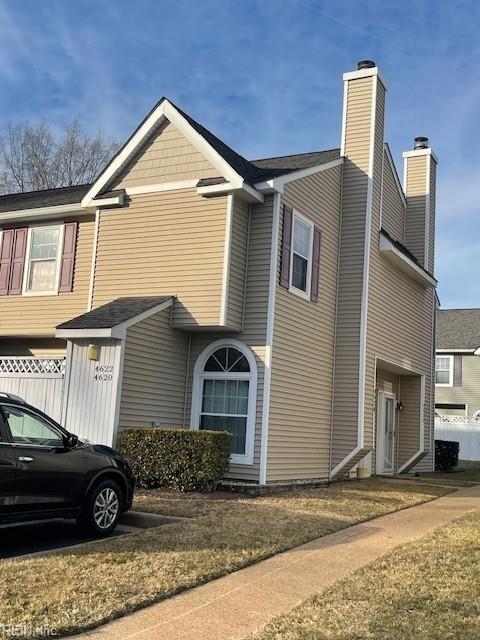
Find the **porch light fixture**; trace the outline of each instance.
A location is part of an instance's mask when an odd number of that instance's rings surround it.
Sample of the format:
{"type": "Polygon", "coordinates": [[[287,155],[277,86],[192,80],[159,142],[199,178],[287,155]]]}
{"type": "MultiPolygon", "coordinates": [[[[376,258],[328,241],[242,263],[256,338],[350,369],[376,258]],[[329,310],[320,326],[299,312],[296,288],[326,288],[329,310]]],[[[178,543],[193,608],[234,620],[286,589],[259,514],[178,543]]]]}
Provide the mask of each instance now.
{"type": "Polygon", "coordinates": [[[97,344],[90,344],[88,347],[87,354],[87,358],[92,361],[97,361],[99,360],[100,350],[100,346],[97,344]]]}
{"type": "Polygon", "coordinates": [[[401,412],[402,410],[403,412],[403,403],[401,401],[397,401],[396,406],[397,410],[401,412]]]}

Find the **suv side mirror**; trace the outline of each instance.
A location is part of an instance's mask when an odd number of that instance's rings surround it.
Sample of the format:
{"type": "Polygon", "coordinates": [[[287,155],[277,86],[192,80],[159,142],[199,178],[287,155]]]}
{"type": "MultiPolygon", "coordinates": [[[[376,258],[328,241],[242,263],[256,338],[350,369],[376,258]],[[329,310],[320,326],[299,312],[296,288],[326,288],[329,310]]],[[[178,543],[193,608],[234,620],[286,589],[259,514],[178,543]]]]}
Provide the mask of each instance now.
{"type": "Polygon", "coordinates": [[[77,435],[71,433],[70,432],[66,438],[66,443],[65,441],[66,448],[70,448],[68,449],[74,448],[78,445],[79,441],[79,439],[77,435]]]}

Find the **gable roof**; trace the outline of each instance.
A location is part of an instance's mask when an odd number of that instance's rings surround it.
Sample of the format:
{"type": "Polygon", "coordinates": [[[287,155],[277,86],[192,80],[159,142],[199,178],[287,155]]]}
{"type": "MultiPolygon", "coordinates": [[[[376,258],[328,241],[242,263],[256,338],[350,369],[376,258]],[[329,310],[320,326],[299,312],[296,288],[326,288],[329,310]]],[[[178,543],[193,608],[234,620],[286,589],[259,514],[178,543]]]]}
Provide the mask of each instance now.
{"type": "Polygon", "coordinates": [[[120,298],[92,310],[63,323],[57,326],[57,330],[100,329],[109,329],[125,323],[169,301],[173,300],[173,296],[166,296],[160,297],[128,297],[120,298]]]}
{"type": "Polygon", "coordinates": [[[436,344],[437,349],[470,349],[475,350],[480,347],[480,308],[474,308],[472,309],[451,309],[439,310],[437,315],[436,344]]]}

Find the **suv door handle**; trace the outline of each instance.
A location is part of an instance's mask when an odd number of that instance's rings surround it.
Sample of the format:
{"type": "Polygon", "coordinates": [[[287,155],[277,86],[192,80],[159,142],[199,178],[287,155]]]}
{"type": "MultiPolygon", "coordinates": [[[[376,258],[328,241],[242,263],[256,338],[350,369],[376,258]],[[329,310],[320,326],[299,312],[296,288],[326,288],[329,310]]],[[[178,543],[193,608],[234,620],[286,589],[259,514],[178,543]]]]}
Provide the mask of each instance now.
{"type": "Polygon", "coordinates": [[[28,463],[35,461],[33,457],[25,456],[20,456],[17,458],[19,462],[23,462],[28,463]]]}

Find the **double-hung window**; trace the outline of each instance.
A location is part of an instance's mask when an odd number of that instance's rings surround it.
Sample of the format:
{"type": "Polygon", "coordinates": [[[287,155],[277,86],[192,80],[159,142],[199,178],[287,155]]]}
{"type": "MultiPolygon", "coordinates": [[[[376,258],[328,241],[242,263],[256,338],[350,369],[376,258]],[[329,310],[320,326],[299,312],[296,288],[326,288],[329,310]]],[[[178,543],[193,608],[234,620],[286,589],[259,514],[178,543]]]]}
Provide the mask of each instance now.
{"type": "Polygon", "coordinates": [[[295,211],[293,215],[292,238],[292,250],[290,268],[290,290],[301,295],[310,298],[312,265],[313,231],[313,224],[295,211]]]}
{"type": "Polygon", "coordinates": [[[443,355],[441,356],[436,356],[435,375],[435,382],[436,386],[453,387],[453,367],[454,359],[453,355],[443,355]]]}
{"type": "Polygon", "coordinates": [[[59,225],[44,225],[46,226],[30,227],[29,234],[27,252],[25,264],[25,269],[24,292],[34,294],[58,293],[58,285],[61,253],[62,233],[63,226],[59,225]]]}

